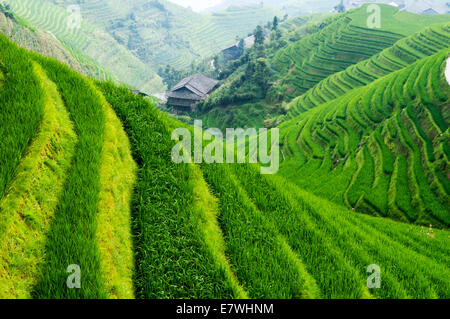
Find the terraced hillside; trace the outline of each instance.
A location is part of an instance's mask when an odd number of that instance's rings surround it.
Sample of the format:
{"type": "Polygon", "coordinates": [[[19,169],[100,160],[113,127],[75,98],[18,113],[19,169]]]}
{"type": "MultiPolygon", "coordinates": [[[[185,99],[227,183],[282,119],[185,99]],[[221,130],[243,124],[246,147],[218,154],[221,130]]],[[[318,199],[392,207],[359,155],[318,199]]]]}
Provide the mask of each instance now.
{"type": "Polygon", "coordinates": [[[352,89],[366,85],[379,78],[409,65],[419,59],[430,55],[449,45],[448,24],[450,20],[450,15],[431,17],[402,12],[391,6],[381,4],[381,28],[368,28],[366,22],[370,15],[366,6],[342,14],[330,16],[316,15],[289,19],[279,25],[281,36],[278,41],[273,41],[273,33],[264,45],[269,68],[267,86],[264,91],[257,85],[250,86],[252,71],[252,63],[243,63],[240,67],[233,69],[231,74],[211,95],[200,112],[194,116],[201,117],[207,126],[224,129],[228,127],[272,127],[306,110],[336,98],[352,89]]]}
{"type": "Polygon", "coordinates": [[[55,36],[71,53],[80,52],[97,62],[100,65],[111,72],[121,81],[135,87],[140,88],[148,92],[148,88],[152,87],[154,91],[160,91],[164,89],[162,81],[152,68],[146,65],[136,57],[125,47],[119,43],[111,36],[99,27],[82,18],[81,23],[81,28],[73,27],[74,20],[71,12],[68,12],[67,7],[62,8],[54,5],[45,0],[8,0],[7,2],[16,14],[38,28],[55,36]]]}
{"type": "MultiPolygon", "coordinates": [[[[201,164],[175,164],[171,159],[172,129],[185,126],[162,113],[148,101],[110,83],[92,82],[58,62],[21,49],[0,35],[0,154],[0,297],[8,298],[260,298],[450,298],[449,237],[447,230],[434,230],[427,234],[417,226],[355,213],[306,191],[278,176],[260,175],[257,165],[201,164]],[[367,288],[367,266],[377,264],[381,267],[382,285],[380,289],[367,288]],[[80,289],[68,287],[77,282],[69,277],[77,268],[82,272],[80,289]]],[[[423,138],[420,130],[437,132],[442,124],[439,113],[446,119],[450,87],[443,82],[443,62],[450,51],[445,50],[375,83],[398,82],[391,95],[396,116],[394,126],[402,144],[411,145],[404,131],[413,125],[418,133],[410,139],[423,138]],[[400,88],[417,94],[400,99],[400,88]],[[417,125],[426,121],[421,114],[426,113],[432,126],[417,125]],[[434,110],[427,102],[438,101],[434,110]],[[420,112],[412,112],[421,105],[426,107],[420,112]]],[[[369,119],[380,119],[383,113],[378,109],[367,114],[365,109],[359,115],[370,125],[369,119]]],[[[394,166],[400,181],[416,170],[416,165],[403,174],[397,159],[394,166]]],[[[408,153],[417,165],[420,149],[412,148],[408,153]]],[[[319,107],[302,115],[324,113],[328,106],[319,107]]],[[[437,150],[433,164],[444,163],[437,150]]],[[[362,147],[371,153],[375,148],[369,143],[362,147]]],[[[420,199],[423,195],[423,180],[418,186],[420,199]]],[[[371,88],[352,91],[370,94],[371,88]]],[[[447,150],[448,135],[440,149],[447,150]]]]}
{"type": "MultiPolygon", "coordinates": [[[[265,5],[276,8],[281,11],[285,14],[292,16],[304,15],[319,12],[330,12],[336,5],[336,1],[332,0],[310,1],[312,0],[266,0],[264,3],[265,5]]],[[[255,3],[255,1],[251,0],[225,0],[212,7],[205,10],[210,11],[215,11],[226,8],[230,6],[240,6],[255,3]]]]}
{"type": "Polygon", "coordinates": [[[405,221],[448,227],[450,222],[449,201],[449,138],[450,88],[444,76],[445,60],[449,53],[448,48],[430,57],[421,59],[406,68],[379,79],[364,87],[352,90],[341,97],[316,107],[281,125],[286,159],[282,169],[283,175],[317,194],[341,203],[354,210],[405,221]]]}
{"type": "Polygon", "coordinates": [[[313,23],[318,22],[334,14],[332,13],[316,13],[318,14],[304,15],[298,16],[293,18],[289,18],[281,23],[280,23],[278,27],[282,30],[285,31],[298,31],[298,29],[301,29],[305,27],[305,22],[313,23]]]}
{"type": "MultiPolygon", "coordinates": [[[[257,82],[257,77],[252,78],[251,73],[253,72],[252,59],[256,53],[254,48],[247,50],[240,60],[234,61],[222,68],[226,71],[218,74],[228,73],[229,75],[224,79],[216,90],[212,92],[208,100],[198,113],[192,116],[194,117],[201,118],[206,127],[217,127],[224,131],[228,127],[263,127],[265,120],[281,110],[262,99],[263,91],[251,83],[257,82]]],[[[279,24],[280,36],[278,43],[274,43],[265,47],[265,53],[270,56],[279,49],[279,46],[285,46],[305,36],[309,32],[309,25],[316,23],[328,16],[324,14],[316,14],[288,19],[279,24]]]]}
{"type": "Polygon", "coordinates": [[[366,85],[374,81],[379,78],[401,69],[424,57],[429,56],[445,48],[450,47],[450,22],[437,24],[424,29],[419,32],[398,41],[393,46],[388,48],[368,59],[351,66],[344,71],[332,75],[323,80],[304,94],[292,101],[289,116],[294,116],[297,114],[343,95],[352,89],[366,85]]]}
{"type": "Polygon", "coordinates": [[[287,101],[301,95],[332,74],[345,70],[352,65],[369,58],[392,45],[402,38],[417,32],[429,25],[440,22],[448,22],[450,18],[448,15],[433,16],[419,15],[400,11],[396,8],[388,5],[380,5],[381,11],[381,28],[368,28],[367,21],[371,14],[367,12],[368,5],[349,11],[342,15],[334,16],[323,22],[321,31],[303,39],[278,52],[271,62],[272,66],[278,74],[278,81],[273,88],[274,91],[281,91],[287,101]]]}
{"type": "Polygon", "coordinates": [[[51,32],[66,46],[74,51],[84,53],[114,74],[121,81],[138,88],[144,92],[162,92],[165,88],[156,72],[163,64],[169,64],[177,69],[186,68],[196,59],[213,55],[236,41],[236,36],[244,36],[253,31],[257,24],[266,23],[280,12],[259,5],[231,9],[211,14],[199,14],[170,2],[162,0],[149,1],[145,0],[132,1],[100,0],[77,2],[81,10],[81,28],[71,28],[72,14],[66,10],[74,4],[73,1],[39,0],[8,0],[7,2],[17,14],[43,30],[51,32]]]}
{"type": "Polygon", "coordinates": [[[0,295],[7,298],[48,297],[133,297],[131,278],[133,265],[129,225],[129,202],[135,174],[135,165],[131,156],[127,137],[110,107],[93,88],[93,84],[62,64],[18,49],[1,35],[0,59],[6,82],[0,92],[1,108],[2,163],[1,167],[0,242],[2,249],[0,275],[0,295]],[[58,291],[61,285],[55,285],[55,280],[64,283],[67,277],[66,268],[73,263],[85,269],[85,288],[81,293],[70,290],[58,291]]]}
{"type": "Polygon", "coordinates": [[[51,34],[38,29],[34,27],[19,17],[10,18],[0,11],[0,31],[20,46],[47,56],[53,57],[68,65],[73,69],[88,76],[103,80],[113,80],[116,78],[103,68],[99,66],[96,62],[80,53],[71,52],[66,48],[51,34]]]}
{"type": "MultiPolygon", "coordinates": [[[[152,65],[156,70],[162,64],[169,64],[177,69],[182,69],[190,65],[193,60],[202,57],[208,57],[216,53],[234,43],[237,36],[243,37],[254,30],[258,24],[264,24],[273,19],[274,14],[283,15],[272,9],[259,5],[236,7],[209,14],[199,14],[166,0],[155,0],[151,1],[143,0],[128,1],[106,0],[82,1],[81,6],[83,17],[93,24],[98,25],[126,47],[144,63],[152,65]]],[[[74,1],[49,0],[49,2],[65,8],[74,1]]]]}

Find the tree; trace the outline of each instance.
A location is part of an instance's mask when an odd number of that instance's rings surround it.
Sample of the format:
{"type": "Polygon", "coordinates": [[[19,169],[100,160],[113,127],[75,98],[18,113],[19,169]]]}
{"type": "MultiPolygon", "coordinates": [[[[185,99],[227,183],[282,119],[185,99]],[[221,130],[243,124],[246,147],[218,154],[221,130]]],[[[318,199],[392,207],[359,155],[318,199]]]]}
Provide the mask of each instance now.
{"type": "Polygon", "coordinates": [[[255,32],[255,44],[258,45],[263,45],[264,43],[264,33],[263,28],[259,25],[258,25],[255,32]]]}
{"type": "Polygon", "coordinates": [[[251,79],[253,77],[255,70],[255,65],[253,61],[254,60],[250,60],[247,64],[245,72],[245,78],[247,79],[251,79]]]}
{"type": "Polygon", "coordinates": [[[272,30],[277,30],[279,24],[277,16],[275,16],[273,20],[272,26],[272,30]]]}
{"type": "Polygon", "coordinates": [[[270,37],[271,43],[272,41],[271,45],[276,47],[277,49],[279,46],[278,42],[282,36],[282,34],[280,30],[278,29],[276,29],[272,31],[270,37]]]}
{"type": "Polygon", "coordinates": [[[256,61],[254,75],[255,82],[258,84],[262,91],[264,96],[265,96],[268,88],[268,84],[271,72],[266,58],[258,58],[256,61]]]}
{"type": "Polygon", "coordinates": [[[4,4],[0,3],[0,11],[3,12],[6,17],[11,19],[15,19],[14,15],[11,10],[11,8],[9,4],[5,3],[4,4]]]}
{"type": "Polygon", "coordinates": [[[245,44],[244,39],[240,39],[238,44],[239,54],[241,56],[243,55],[245,48],[245,44]]]}
{"type": "Polygon", "coordinates": [[[213,66],[215,70],[219,70],[219,55],[216,54],[214,57],[213,62],[213,66]]]}
{"type": "Polygon", "coordinates": [[[158,71],[158,75],[160,75],[163,80],[163,83],[167,85],[169,89],[171,88],[179,82],[186,74],[177,70],[168,64],[164,67],[166,68],[161,67],[158,71]]]}

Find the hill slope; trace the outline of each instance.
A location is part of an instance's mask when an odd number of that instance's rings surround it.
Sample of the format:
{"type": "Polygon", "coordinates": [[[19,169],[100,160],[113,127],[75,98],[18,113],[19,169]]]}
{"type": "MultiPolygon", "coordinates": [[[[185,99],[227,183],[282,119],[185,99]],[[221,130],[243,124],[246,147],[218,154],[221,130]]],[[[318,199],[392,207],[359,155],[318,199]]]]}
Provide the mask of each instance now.
{"type": "Polygon", "coordinates": [[[294,116],[304,111],[343,95],[345,93],[352,89],[366,85],[381,77],[403,68],[416,61],[421,58],[431,55],[442,49],[450,46],[450,22],[439,24],[423,29],[419,32],[398,41],[393,46],[386,49],[367,60],[362,61],[348,68],[344,71],[334,74],[321,81],[315,86],[302,95],[292,101],[290,109],[289,116],[294,116]]]}
{"type": "MultiPolygon", "coordinates": [[[[161,64],[169,64],[177,69],[183,69],[196,59],[213,55],[228,46],[234,43],[236,36],[242,37],[253,31],[257,24],[264,24],[273,19],[273,15],[281,14],[275,10],[258,5],[233,8],[210,14],[199,14],[166,0],[141,0],[129,1],[107,0],[97,0],[80,2],[83,18],[91,23],[99,26],[142,61],[157,70],[161,64]]],[[[73,1],[48,0],[64,9],[73,1]]]]}
{"type": "MultiPolygon", "coordinates": [[[[258,166],[218,164],[176,164],[171,160],[172,130],[185,126],[162,113],[148,101],[112,83],[92,82],[60,63],[19,48],[0,34],[0,68],[4,77],[0,93],[0,201],[0,295],[7,298],[283,298],[444,298],[450,297],[449,268],[450,239],[448,231],[435,230],[427,236],[420,227],[355,213],[309,193],[277,176],[260,175],[258,166]],[[367,267],[375,262],[382,270],[382,289],[367,288],[367,267]],[[81,288],[69,290],[66,285],[68,276],[79,268],[81,272],[81,288]]],[[[443,75],[442,62],[448,54],[447,50],[414,65],[405,71],[395,73],[396,78],[418,73],[418,88],[431,69],[427,90],[418,90],[417,99],[408,95],[400,116],[404,116],[419,98],[424,102],[431,100],[448,101],[449,88],[434,80],[443,75]]],[[[416,84],[405,79],[407,89],[416,84]]],[[[76,279],[68,282],[76,286],[76,279]]]]}
{"type": "Polygon", "coordinates": [[[127,137],[109,105],[97,94],[88,80],[66,66],[18,48],[1,35],[0,60],[5,79],[0,95],[1,106],[2,168],[0,174],[0,244],[2,248],[0,278],[0,296],[6,298],[53,297],[132,297],[131,279],[133,266],[129,227],[129,200],[135,174],[135,165],[131,156],[127,137]],[[67,275],[66,268],[73,263],[85,269],[85,289],[77,295],[74,290],[57,291],[55,281],[65,282],[67,275]],[[100,278],[108,278],[104,283],[100,278]]]}
{"type": "Polygon", "coordinates": [[[366,21],[370,15],[367,11],[368,6],[364,5],[360,8],[354,9],[336,17],[332,17],[324,25],[323,30],[299,41],[284,49],[279,51],[271,62],[273,67],[277,73],[278,82],[272,90],[284,96],[289,100],[304,93],[329,76],[363,60],[370,58],[384,49],[389,47],[402,38],[417,32],[434,23],[450,21],[450,15],[439,15],[435,16],[419,15],[400,11],[396,8],[388,5],[380,5],[381,11],[381,28],[369,28],[366,21]]]}
{"type": "Polygon", "coordinates": [[[251,85],[252,81],[251,75],[257,64],[252,57],[261,53],[250,52],[250,57],[241,61],[238,68],[230,68],[232,73],[210,97],[195,116],[202,118],[207,125],[224,129],[228,127],[264,126],[273,127],[305,110],[340,96],[349,90],[367,84],[380,77],[402,68],[449,45],[448,24],[450,15],[426,16],[403,12],[392,6],[381,5],[381,28],[369,28],[366,23],[369,14],[366,6],[323,19],[323,16],[310,16],[288,20],[279,25],[281,36],[278,40],[272,40],[273,32],[265,44],[267,66],[265,74],[269,79],[265,91],[255,84],[251,85]],[[293,33],[288,29],[293,25],[298,30],[293,33]],[[433,27],[430,26],[440,21],[447,21],[433,27]],[[291,37],[297,41],[288,44],[291,37]]]}
{"type": "Polygon", "coordinates": [[[444,62],[450,51],[446,49],[435,55],[422,59],[408,67],[375,81],[367,86],[352,90],[343,96],[319,106],[281,125],[285,152],[287,159],[282,170],[284,175],[312,191],[356,210],[393,218],[426,224],[430,222],[448,227],[450,222],[449,201],[449,142],[448,130],[450,88],[443,74],[444,62]],[[323,178],[327,178],[327,183],[323,184],[323,178]]]}
{"type": "Polygon", "coordinates": [[[69,6],[74,5],[73,1],[40,0],[7,0],[16,13],[40,28],[53,34],[66,46],[78,52],[83,52],[116,75],[118,79],[138,88],[144,92],[162,92],[165,88],[156,72],[163,64],[169,64],[177,69],[187,68],[195,59],[208,57],[235,42],[236,36],[245,36],[255,28],[257,24],[264,24],[279,12],[259,5],[232,9],[210,14],[199,14],[165,0],[151,0],[128,1],[108,0],[84,1],[78,3],[81,10],[81,28],[69,29],[70,13],[66,11],[69,6]]]}
{"type": "Polygon", "coordinates": [[[5,13],[0,11],[0,31],[10,39],[15,42],[20,46],[47,56],[53,57],[68,65],[73,69],[84,74],[98,79],[111,80],[115,78],[109,72],[99,66],[96,62],[80,53],[71,52],[60,43],[51,33],[45,32],[32,26],[24,20],[10,12],[8,14],[13,14],[13,18],[5,16],[5,13]]]}
{"type": "Polygon", "coordinates": [[[67,11],[67,7],[58,7],[45,0],[22,1],[14,0],[8,0],[7,2],[15,13],[37,27],[54,35],[65,47],[75,52],[81,52],[91,58],[103,67],[110,71],[121,81],[137,88],[143,88],[147,93],[150,86],[156,91],[163,90],[162,81],[157,74],[153,71],[151,67],[147,66],[113,38],[98,26],[90,23],[86,20],[82,19],[80,28],[72,28],[69,23],[71,20],[71,13],[67,11]]]}

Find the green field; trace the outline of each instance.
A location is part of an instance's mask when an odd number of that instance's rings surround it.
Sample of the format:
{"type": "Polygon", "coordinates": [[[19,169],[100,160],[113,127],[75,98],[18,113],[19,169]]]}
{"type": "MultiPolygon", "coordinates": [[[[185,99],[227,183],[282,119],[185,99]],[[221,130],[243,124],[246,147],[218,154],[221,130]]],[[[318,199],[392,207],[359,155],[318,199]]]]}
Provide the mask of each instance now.
{"type": "Polygon", "coordinates": [[[375,81],[367,86],[349,91],[341,97],[316,107],[281,125],[286,160],[282,167],[283,175],[315,193],[345,205],[352,209],[386,217],[425,224],[431,223],[449,227],[449,217],[448,144],[449,87],[442,74],[444,62],[449,53],[448,48],[434,55],[420,60],[408,67],[375,81]],[[322,182],[326,175],[327,183],[322,182]]]}
{"type": "MultiPolygon", "coordinates": [[[[207,100],[205,109],[191,116],[201,118],[209,125],[220,128],[246,126],[265,127],[273,127],[286,120],[294,117],[307,110],[337,98],[351,90],[369,84],[375,80],[401,69],[424,57],[431,55],[450,45],[449,30],[450,15],[422,15],[404,12],[388,5],[380,5],[380,28],[370,28],[367,24],[367,5],[360,7],[341,14],[301,16],[283,21],[279,27],[281,38],[277,41],[267,40],[264,47],[269,68],[269,86],[264,95],[256,85],[249,85],[248,74],[251,64],[244,61],[238,68],[230,67],[232,73],[222,81],[220,86],[207,100]],[[242,83],[242,77],[247,80],[242,83]]],[[[249,51],[250,56],[256,53],[249,51]]]]}
{"type": "MultiPolygon", "coordinates": [[[[101,42],[96,37],[112,20],[126,24],[131,3],[142,5],[143,12],[161,12],[160,3],[181,15],[170,22],[203,17],[192,23],[192,53],[154,58],[170,60],[180,66],[189,64],[196,54],[210,54],[223,44],[201,45],[210,41],[208,29],[232,39],[235,25],[253,12],[254,19],[246,21],[248,28],[268,13],[259,6],[232,9],[211,15],[200,15],[163,2],[124,1],[120,8],[115,0],[89,1],[85,8],[88,20],[97,15],[98,21],[84,21],[81,29],[73,33],[64,27],[66,0],[9,1],[26,20],[8,19],[0,12],[0,88],[0,299],[439,299],[450,299],[450,86],[445,74],[450,55],[450,16],[426,16],[407,13],[382,5],[382,29],[372,29],[365,27],[365,7],[341,14],[300,17],[282,22],[284,47],[267,46],[265,53],[274,77],[267,98],[239,103],[235,101],[210,109],[204,117],[204,127],[260,127],[275,118],[269,125],[280,129],[280,169],[275,175],[262,175],[260,164],[175,163],[172,157],[174,128],[185,128],[192,134],[199,131],[158,109],[154,100],[136,95],[125,85],[118,85],[104,68],[110,63],[112,72],[129,85],[158,88],[144,67],[145,53],[138,57],[106,32],[101,42]],[[368,266],[380,266],[381,288],[370,287],[368,266]],[[71,287],[73,269],[81,271],[80,287],[71,287]],[[286,100],[272,104],[276,89],[286,100]],[[54,30],[58,41],[41,30],[54,30]]],[[[244,63],[231,73],[217,93],[231,100],[232,82],[246,72],[244,63]]],[[[237,90],[252,87],[247,78],[237,90]]],[[[154,51],[169,52],[169,46],[162,45],[154,51]]],[[[147,39],[166,39],[150,32],[147,39]]],[[[184,33],[189,27],[177,25],[184,33]]]]}
{"type": "Polygon", "coordinates": [[[328,77],[320,82],[312,88],[292,101],[289,116],[294,116],[304,111],[341,96],[352,89],[366,85],[379,78],[401,69],[416,61],[421,58],[431,55],[442,49],[450,46],[450,22],[441,23],[435,24],[398,41],[392,46],[375,55],[369,59],[365,60],[353,65],[341,72],[336,73],[328,77]]]}
{"type": "Polygon", "coordinates": [[[443,78],[443,63],[450,52],[448,48],[360,89],[353,90],[337,100],[317,107],[282,125],[284,162],[280,175],[260,175],[257,166],[245,164],[174,164],[170,157],[172,129],[184,126],[161,112],[148,101],[129,92],[127,88],[104,82],[94,83],[54,60],[24,51],[1,36],[0,58],[4,84],[0,90],[0,120],[2,132],[2,149],[0,219],[1,270],[0,283],[3,298],[363,298],[446,298],[450,296],[449,231],[436,229],[428,235],[419,225],[406,222],[432,222],[443,227],[448,224],[446,185],[437,168],[448,165],[448,127],[441,127],[447,122],[450,88],[443,78]],[[66,286],[67,266],[79,264],[82,274],[81,289],[70,289],[66,286]],[[378,264],[382,272],[382,289],[367,288],[367,266],[378,264]],[[403,222],[356,213],[344,207],[347,202],[355,204],[355,208],[398,219],[403,222]],[[342,199],[326,200],[326,193],[339,194],[339,188],[346,180],[349,188],[342,188],[342,199]],[[385,187],[392,189],[385,201],[369,195],[385,193],[385,187]],[[334,167],[341,153],[349,154],[346,161],[334,167]],[[23,112],[10,112],[15,105],[22,105],[23,112]],[[358,150],[359,136],[364,136],[364,145],[358,150]],[[17,257],[18,249],[26,259],[17,257]],[[324,184],[321,173],[327,176],[324,184]]]}
{"type": "Polygon", "coordinates": [[[82,18],[80,28],[70,28],[69,22],[72,14],[66,10],[74,1],[39,0],[7,0],[14,12],[31,24],[55,36],[77,59],[81,54],[88,57],[91,61],[80,61],[89,65],[94,61],[103,68],[111,72],[121,83],[125,83],[148,93],[162,92],[166,89],[156,72],[161,65],[169,64],[179,70],[187,68],[196,59],[209,57],[235,42],[237,36],[242,37],[253,31],[257,24],[264,24],[273,19],[273,15],[282,15],[278,11],[258,5],[229,9],[211,14],[200,14],[166,1],[148,1],[144,0],[134,1],[102,0],[88,1],[80,3],[82,18]]]}
{"type": "Polygon", "coordinates": [[[115,77],[103,68],[98,65],[94,60],[84,55],[68,49],[61,44],[51,33],[45,32],[32,27],[28,24],[21,23],[20,21],[16,20],[18,16],[13,19],[7,18],[4,13],[0,12],[0,31],[20,46],[47,56],[53,57],[66,64],[75,70],[85,75],[102,80],[115,80],[115,77]]]}
{"type": "Polygon", "coordinates": [[[428,16],[402,12],[390,5],[380,5],[381,11],[381,28],[369,28],[366,22],[368,18],[367,4],[359,8],[349,11],[343,14],[331,17],[324,21],[319,31],[279,51],[271,61],[272,66],[278,74],[279,82],[272,89],[276,91],[282,91],[288,100],[303,94],[323,80],[334,73],[342,71],[350,66],[367,59],[396,43],[400,39],[419,31],[432,24],[440,22],[448,22],[450,19],[449,15],[428,16]]]}

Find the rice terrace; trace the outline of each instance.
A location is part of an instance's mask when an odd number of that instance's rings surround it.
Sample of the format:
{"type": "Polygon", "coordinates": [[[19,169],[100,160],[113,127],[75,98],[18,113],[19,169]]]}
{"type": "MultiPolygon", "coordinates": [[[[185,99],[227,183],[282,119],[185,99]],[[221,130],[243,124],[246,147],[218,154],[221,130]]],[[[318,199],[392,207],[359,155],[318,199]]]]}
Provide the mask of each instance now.
{"type": "MultiPolygon", "coordinates": [[[[315,0],[243,1],[137,0],[0,0],[0,299],[269,299],[450,299],[450,2],[434,0],[315,0]]],[[[180,302],[173,312],[204,317],[221,313],[276,313],[276,306],[259,302],[243,306],[229,301],[218,308],[180,302]]]]}

